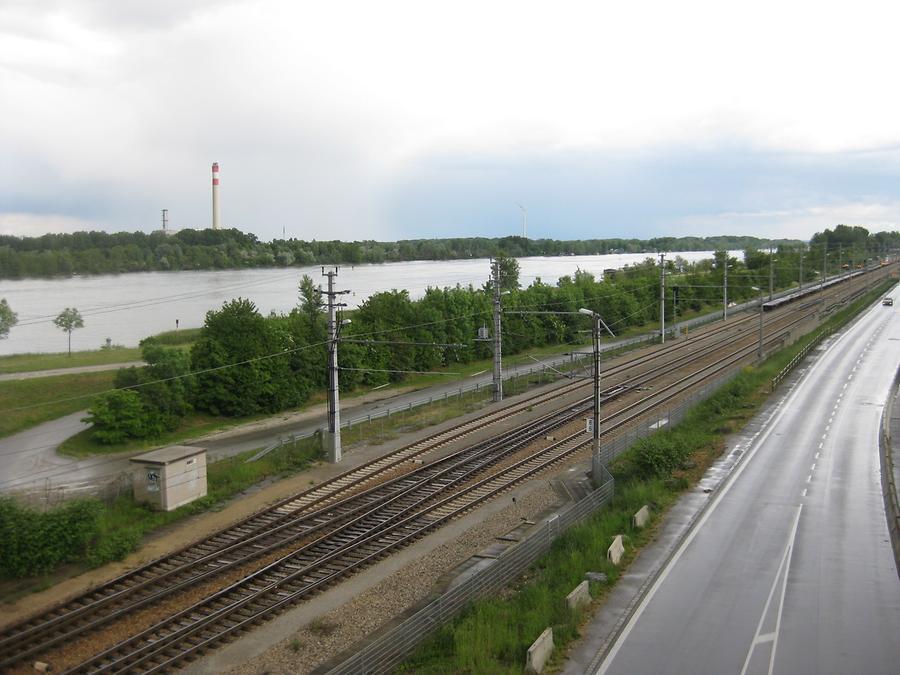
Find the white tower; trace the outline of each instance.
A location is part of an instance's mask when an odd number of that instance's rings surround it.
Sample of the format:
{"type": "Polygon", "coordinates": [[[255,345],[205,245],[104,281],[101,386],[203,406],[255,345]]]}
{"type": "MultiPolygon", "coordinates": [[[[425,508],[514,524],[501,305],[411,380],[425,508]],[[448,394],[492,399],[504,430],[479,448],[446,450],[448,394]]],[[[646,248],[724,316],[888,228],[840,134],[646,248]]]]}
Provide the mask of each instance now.
{"type": "Polygon", "coordinates": [[[212,229],[216,230],[220,229],[219,187],[219,166],[217,162],[212,164],[212,229]]]}

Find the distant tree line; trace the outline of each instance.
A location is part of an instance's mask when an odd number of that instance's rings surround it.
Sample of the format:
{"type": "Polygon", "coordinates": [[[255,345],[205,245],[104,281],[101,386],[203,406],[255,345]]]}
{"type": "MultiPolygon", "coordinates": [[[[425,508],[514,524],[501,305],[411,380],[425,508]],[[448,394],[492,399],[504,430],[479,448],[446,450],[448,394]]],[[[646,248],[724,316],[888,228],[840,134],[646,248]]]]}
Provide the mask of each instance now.
{"type": "Polygon", "coordinates": [[[491,257],[503,254],[513,257],[576,255],[665,251],[736,250],[801,243],[797,241],[769,241],[754,237],[732,236],[700,237],[663,237],[646,240],[618,238],[579,240],[526,239],[522,237],[422,239],[391,242],[363,241],[307,241],[294,239],[260,242],[255,235],[236,230],[186,229],[171,235],[160,232],[109,233],[96,231],[67,234],[49,234],[37,237],[0,236],[0,278],[39,277],[166,270],[199,270],[303,266],[315,264],[354,264],[422,260],[447,260],[491,257]]]}

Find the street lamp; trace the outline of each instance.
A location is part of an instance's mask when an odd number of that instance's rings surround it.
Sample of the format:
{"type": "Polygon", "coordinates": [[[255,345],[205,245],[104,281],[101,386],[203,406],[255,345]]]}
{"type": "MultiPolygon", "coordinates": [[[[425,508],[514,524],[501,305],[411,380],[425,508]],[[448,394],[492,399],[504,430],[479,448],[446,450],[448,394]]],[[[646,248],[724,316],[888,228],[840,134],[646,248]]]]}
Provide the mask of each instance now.
{"type": "Polygon", "coordinates": [[[598,313],[586,308],[580,308],[579,313],[592,317],[593,369],[593,415],[592,434],[593,438],[591,468],[593,480],[599,483],[601,476],[602,463],[600,455],[599,427],[600,417],[600,379],[599,338],[601,326],[614,337],[612,332],[602,319],[598,313]]]}
{"type": "Polygon", "coordinates": [[[751,286],[752,290],[759,291],[759,329],[758,352],[758,356],[759,360],[762,360],[763,352],[763,293],[761,287],[751,286]]]}
{"type": "Polygon", "coordinates": [[[725,259],[723,267],[723,320],[727,320],[728,316],[727,314],[728,304],[728,269],[732,266],[728,264],[728,253],[726,249],[725,255],[725,259]]]}

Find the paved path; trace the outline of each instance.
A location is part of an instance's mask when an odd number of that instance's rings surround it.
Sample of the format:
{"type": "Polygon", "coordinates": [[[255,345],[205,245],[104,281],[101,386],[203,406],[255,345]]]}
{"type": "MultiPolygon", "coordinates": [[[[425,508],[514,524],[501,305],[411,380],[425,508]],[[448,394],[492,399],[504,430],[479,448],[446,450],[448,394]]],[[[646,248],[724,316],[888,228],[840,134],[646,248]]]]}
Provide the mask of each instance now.
{"type": "MultiPolygon", "coordinates": [[[[707,508],[640,603],[601,664],[578,649],[565,672],[618,673],[894,673],[900,653],[900,585],[888,536],[880,478],[878,433],[881,415],[898,365],[900,320],[895,309],[875,306],[841,337],[834,339],[776,411],[769,424],[736,453],[744,455],[730,479],[712,495],[707,508]]],[[[586,645],[605,618],[597,616],[589,627],[586,645]]]]}
{"type": "Polygon", "coordinates": [[[10,381],[30,379],[91,372],[100,372],[120,369],[135,366],[142,366],[146,364],[142,361],[131,361],[131,362],[62,368],[36,371],[18,372],[0,374],[0,381],[10,381]]]}

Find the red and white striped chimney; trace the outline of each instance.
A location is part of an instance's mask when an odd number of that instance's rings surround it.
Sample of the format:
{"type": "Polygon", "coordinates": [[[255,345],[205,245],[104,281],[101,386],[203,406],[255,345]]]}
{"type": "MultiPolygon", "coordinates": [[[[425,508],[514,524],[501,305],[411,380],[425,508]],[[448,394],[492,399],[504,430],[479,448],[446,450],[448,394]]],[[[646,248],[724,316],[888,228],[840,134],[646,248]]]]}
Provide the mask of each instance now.
{"type": "Polygon", "coordinates": [[[212,164],[212,229],[216,230],[220,229],[219,187],[219,166],[217,162],[212,164]]]}

